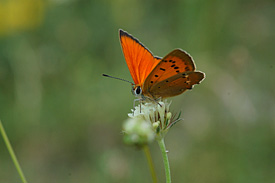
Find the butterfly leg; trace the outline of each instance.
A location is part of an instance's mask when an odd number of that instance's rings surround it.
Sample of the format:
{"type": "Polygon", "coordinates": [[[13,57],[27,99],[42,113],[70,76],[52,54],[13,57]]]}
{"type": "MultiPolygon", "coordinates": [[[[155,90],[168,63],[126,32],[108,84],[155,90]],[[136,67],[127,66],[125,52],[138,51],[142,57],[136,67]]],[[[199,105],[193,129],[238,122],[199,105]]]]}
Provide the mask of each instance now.
{"type": "Polygon", "coordinates": [[[152,94],[151,97],[143,96],[144,97],[143,100],[145,100],[153,102],[157,104],[161,107],[163,106],[157,101],[161,100],[161,97],[156,99],[152,94]]]}
{"type": "Polygon", "coordinates": [[[148,97],[148,99],[156,103],[161,107],[163,106],[157,101],[159,101],[161,100],[161,97],[160,97],[156,99],[151,93],[152,98],[148,97]]]}
{"type": "Polygon", "coordinates": [[[154,100],[161,108],[162,106],[157,100],[154,100]]]}
{"type": "Polygon", "coordinates": [[[159,102],[155,101],[161,108],[162,106],[159,102]]]}
{"type": "Polygon", "coordinates": [[[135,102],[138,101],[139,101],[140,105],[140,114],[141,112],[141,104],[143,99],[141,98],[139,99],[134,99],[133,104],[133,109],[135,112],[135,102]]]}
{"type": "Polygon", "coordinates": [[[139,99],[140,105],[140,114],[141,112],[141,107],[142,99],[139,99]]]}
{"type": "Polygon", "coordinates": [[[135,110],[135,105],[136,101],[140,101],[140,99],[134,99],[133,102],[133,110],[135,110]]]}

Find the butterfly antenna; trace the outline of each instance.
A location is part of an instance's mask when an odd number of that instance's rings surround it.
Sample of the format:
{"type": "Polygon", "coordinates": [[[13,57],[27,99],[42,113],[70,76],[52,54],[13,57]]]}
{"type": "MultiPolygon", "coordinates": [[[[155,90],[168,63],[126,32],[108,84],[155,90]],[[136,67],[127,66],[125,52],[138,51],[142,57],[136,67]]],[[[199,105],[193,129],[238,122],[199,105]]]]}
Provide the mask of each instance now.
{"type": "Polygon", "coordinates": [[[115,77],[105,74],[102,74],[102,76],[103,76],[115,79],[127,82],[132,84],[133,86],[134,84],[134,83],[127,80],[115,77]]]}

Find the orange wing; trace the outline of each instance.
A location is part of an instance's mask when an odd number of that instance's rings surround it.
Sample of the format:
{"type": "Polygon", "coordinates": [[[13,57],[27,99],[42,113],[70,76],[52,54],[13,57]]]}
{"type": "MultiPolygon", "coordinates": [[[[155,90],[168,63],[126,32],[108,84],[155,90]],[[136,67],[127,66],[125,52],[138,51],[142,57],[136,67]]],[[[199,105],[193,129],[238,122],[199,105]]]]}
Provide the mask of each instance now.
{"type": "Polygon", "coordinates": [[[177,49],[171,52],[160,61],[158,65],[154,68],[145,81],[143,86],[142,91],[149,91],[151,87],[157,83],[158,82],[160,82],[180,73],[188,71],[193,71],[195,70],[195,66],[191,56],[184,51],[179,49],[177,49]]]}
{"type": "Polygon", "coordinates": [[[158,63],[159,63],[161,59],[157,57],[154,57],[150,51],[144,46],[135,38],[129,34],[127,32],[120,29],[119,31],[120,39],[121,44],[125,59],[130,72],[134,82],[137,85],[142,86],[144,82],[147,77],[158,63]]]}

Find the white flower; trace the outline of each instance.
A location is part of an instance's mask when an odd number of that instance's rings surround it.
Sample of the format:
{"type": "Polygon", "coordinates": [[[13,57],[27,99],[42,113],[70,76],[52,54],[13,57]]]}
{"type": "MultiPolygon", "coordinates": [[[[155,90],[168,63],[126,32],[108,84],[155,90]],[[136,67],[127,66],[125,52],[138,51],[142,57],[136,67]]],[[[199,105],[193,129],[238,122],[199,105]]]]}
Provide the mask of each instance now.
{"type": "Polygon", "coordinates": [[[125,121],[123,127],[125,134],[125,139],[124,137],[126,143],[135,144],[139,144],[139,145],[148,143],[152,142],[156,138],[163,138],[168,131],[170,127],[174,125],[179,120],[179,116],[174,122],[172,119],[173,118],[171,112],[169,112],[169,107],[171,102],[168,103],[166,99],[165,101],[154,102],[150,103],[146,103],[140,104],[133,109],[132,108],[132,113],[128,113],[129,119],[125,121]]]}
{"type": "Polygon", "coordinates": [[[143,145],[152,142],[155,138],[155,134],[151,124],[147,121],[142,119],[143,118],[128,118],[123,125],[124,139],[125,143],[130,144],[139,145],[143,145]]]}

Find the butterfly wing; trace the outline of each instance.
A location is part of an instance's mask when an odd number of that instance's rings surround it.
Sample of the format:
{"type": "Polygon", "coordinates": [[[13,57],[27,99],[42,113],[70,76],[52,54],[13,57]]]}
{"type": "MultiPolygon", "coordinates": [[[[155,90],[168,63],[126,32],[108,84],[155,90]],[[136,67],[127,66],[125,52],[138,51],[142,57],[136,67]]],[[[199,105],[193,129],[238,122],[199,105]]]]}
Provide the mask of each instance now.
{"type": "Polygon", "coordinates": [[[151,52],[144,46],[135,38],[129,34],[127,32],[120,29],[119,32],[121,45],[125,58],[128,67],[131,75],[135,84],[141,86],[142,86],[145,80],[149,74],[153,69],[160,61],[162,59],[153,56],[151,52]]]}
{"type": "Polygon", "coordinates": [[[165,98],[174,96],[178,95],[182,93],[188,89],[192,89],[193,87],[193,85],[198,84],[202,81],[204,77],[204,73],[200,72],[188,71],[187,72],[179,73],[178,74],[166,79],[159,82],[158,82],[150,88],[150,95],[154,97],[156,99],[162,97],[160,98],[165,98]]]}
{"type": "Polygon", "coordinates": [[[164,98],[173,96],[178,95],[185,91],[187,89],[191,89],[194,84],[198,84],[204,77],[204,74],[200,72],[194,72],[195,68],[195,65],[191,56],[184,51],[179,49],[176,49],[163,58],[159,63],[152,71],[148,76],[145,81],[142,89],[145,96],[156,98],[160,97],[164,98]],[[188,76],[187,77],[183,77],[183,74],[188,76]]]}

